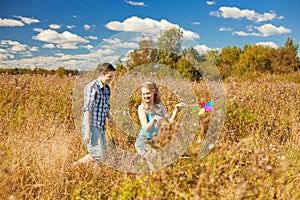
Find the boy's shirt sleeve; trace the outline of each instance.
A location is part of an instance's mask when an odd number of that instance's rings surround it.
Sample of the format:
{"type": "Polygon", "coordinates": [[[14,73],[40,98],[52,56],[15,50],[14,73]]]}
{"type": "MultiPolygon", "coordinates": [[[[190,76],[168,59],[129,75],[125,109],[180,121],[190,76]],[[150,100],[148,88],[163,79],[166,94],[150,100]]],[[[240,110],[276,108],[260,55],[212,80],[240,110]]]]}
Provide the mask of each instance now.
{"type": "Polygon", "coordinates": [[[85,87],[84,94],[84,101],[83,112],[90,111],[92,111],[93,106],[94,106],[96,90],[95,89],[93,86],[94,85],[89,84],[85,87]]]}

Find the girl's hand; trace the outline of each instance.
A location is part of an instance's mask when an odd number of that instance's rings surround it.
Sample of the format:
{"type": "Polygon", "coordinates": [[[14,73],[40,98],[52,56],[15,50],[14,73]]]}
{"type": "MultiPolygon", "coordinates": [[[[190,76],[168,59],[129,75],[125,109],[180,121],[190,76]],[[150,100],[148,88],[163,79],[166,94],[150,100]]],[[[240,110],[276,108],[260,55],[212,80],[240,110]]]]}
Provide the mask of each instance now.
{"type": "Polygon", "coordinates": [[[186,107],[186,104],[182,102],[180,103],[179,103],[175,105],[175,109],[180,110],[185,107],[186,107]]]}
{"type": "Polygon", "coordinates": [[[165,118],[158,115],[154,115],[156,116],[153,116],[153,118],[156,122],[156,126],[155,124],[156,128],[160,129],[165,123],[165,118]]]}

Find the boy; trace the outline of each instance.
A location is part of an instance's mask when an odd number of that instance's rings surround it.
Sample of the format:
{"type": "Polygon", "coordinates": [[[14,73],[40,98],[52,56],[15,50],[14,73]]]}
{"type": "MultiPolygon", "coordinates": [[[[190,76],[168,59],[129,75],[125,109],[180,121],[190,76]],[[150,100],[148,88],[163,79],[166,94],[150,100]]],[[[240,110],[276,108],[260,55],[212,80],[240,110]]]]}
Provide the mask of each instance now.
{"type": "Polygon", "coordinates": [[[108,125],[112,126],[115,124],[109,111],[110,107],[110,102],[109,104],[111,90],[110,89],[109,84],[113,79],[116,71],[112,64],[108,63],[98,64],[99,72],[99,77],[92,81],[87,84],[84,90],[84,101],[83,110],[84,114],[82,127],[83,139],[84,143],[87,144],[87,149],[89,153],[85,156],[73,164],[76,165],[79,163],[88,163],[95,160],[97,164],[102,162],[105,156],[106,150],[106,135],[105,130],[106,118],[108,118],[108,125]]]}

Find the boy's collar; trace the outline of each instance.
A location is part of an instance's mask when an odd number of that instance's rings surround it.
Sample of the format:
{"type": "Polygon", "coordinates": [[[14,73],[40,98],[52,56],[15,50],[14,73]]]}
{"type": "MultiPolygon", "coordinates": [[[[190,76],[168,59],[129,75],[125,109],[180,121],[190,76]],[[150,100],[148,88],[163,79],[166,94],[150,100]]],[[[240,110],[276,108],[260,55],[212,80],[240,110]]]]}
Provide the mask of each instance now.
{"type": "Polygon", "coordinates": [[[100,85],[101,88],[105,87],[105,86],[101,81],[100,77],[98,77],[98,81],[100,85]]]}

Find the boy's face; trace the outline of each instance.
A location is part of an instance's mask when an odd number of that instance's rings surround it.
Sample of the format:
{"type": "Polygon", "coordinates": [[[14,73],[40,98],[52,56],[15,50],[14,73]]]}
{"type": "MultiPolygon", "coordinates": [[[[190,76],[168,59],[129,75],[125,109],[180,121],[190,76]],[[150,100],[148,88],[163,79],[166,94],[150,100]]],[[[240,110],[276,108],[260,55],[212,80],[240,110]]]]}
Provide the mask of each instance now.
{"type": "Polygon", "coordinates": [[[100,74],[100,78],[101,82],[105,85],[107,85],[113,80],[115,73],[114,71],[109,71],[111,72],[102,73],[100,74]]]}

